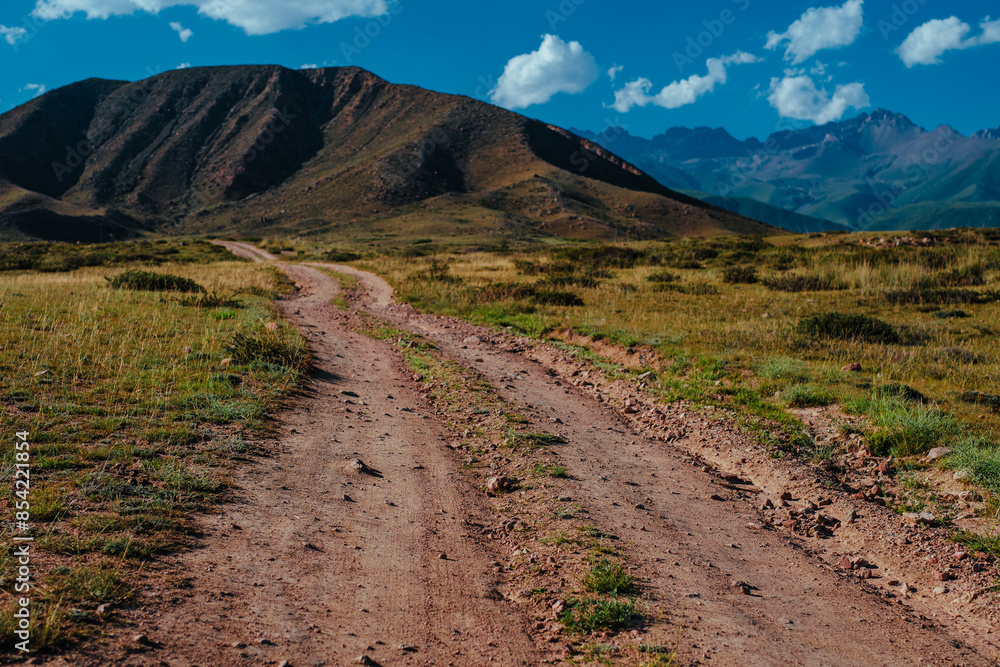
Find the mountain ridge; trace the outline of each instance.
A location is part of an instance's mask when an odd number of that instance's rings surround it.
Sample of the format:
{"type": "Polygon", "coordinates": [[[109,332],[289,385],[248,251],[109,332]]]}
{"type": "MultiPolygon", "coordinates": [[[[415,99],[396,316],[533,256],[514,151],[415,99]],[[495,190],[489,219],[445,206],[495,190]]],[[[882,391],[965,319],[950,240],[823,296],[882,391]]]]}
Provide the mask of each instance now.
{"type": "Polygon", "coordinates": [[[752,137],[742,141],[734,138],[723,128],[671,128],[648,139],[633,137],[619,127],[598,135],[577,129],[577,133],[597,141],[612,136],[607,145],[672,187],[707,193],[703,199],[739,210],[734,203],[743,199],[846,226],[871,229],[913,229],[907,218],[920,204],[922,213],[911,224],[927,224],[927,210],[935,210],[934,227],[991,225],[996,216],[987,209],[1000,204],[1000,129],[979,131],[967,137],[945,124],[928,131],[903,114],[879,108],[849,119],[795,130],[780,130],[762,140],[752,137]]]}
{"type": "Polygon", "coordinates": [[[584,137],[467,97],[440,94],[413,86],[392,84],[360,68],[289,69],[270,65],[193,68],[171,71],[135,83],[92,79],[51,91],[0,117],[0,233],[39,236],[45,217],[60,216],[61,225],[101,218],[120,227],[175,233],[209,232],[338,233],[367,226],[383,237],[400,232],[392,227],[405,223],[426,232],[453,234],[455,224],[472,225],[461,233],[472,237],[514,227],[519,233],[577,238],[685,236],[698,234],[773,233],[777,230],[674,191],[630,163],[584,137]]]}

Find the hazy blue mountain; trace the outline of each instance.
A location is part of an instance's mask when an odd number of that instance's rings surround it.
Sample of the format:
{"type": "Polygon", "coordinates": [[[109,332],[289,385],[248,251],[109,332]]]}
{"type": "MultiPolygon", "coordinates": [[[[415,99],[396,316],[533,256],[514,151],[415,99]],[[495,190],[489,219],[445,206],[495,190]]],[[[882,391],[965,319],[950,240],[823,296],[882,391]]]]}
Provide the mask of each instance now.
{"type": "Polygon", "coordinates": [[[766,207],[735,203],[747,199],[812,218],[864,229],[906,229],[959,226],[995,226],[1000,205],[1000,128],[981,131],[967,137],[944,125],[929,131],[918,126],[902,114],[880,109],[840,122],[775,133],[762,142],[754,137],[742,142],[721,128],[672,128],[650,139],[632,137],[619,128],[598,135],[580,133],[636,164],[669,187],[707,193],[703,199],[765,222],[807,231],[822,230],[822,225],[810,230],[808,220],[781,223],[782,216],[766,207]]]}

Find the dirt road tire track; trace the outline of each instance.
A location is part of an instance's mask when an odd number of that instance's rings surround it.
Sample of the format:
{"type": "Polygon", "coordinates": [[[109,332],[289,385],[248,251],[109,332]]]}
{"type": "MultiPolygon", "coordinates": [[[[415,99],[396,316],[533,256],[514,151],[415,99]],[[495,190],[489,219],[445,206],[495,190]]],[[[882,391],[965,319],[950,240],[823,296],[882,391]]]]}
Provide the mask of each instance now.
{"type": "MultiPolygon", "coordinates": [[[[156,647],[115,657],[116,665],[257,665],[288,660],[291,666],[352,664],[361,653],[384,665],[532,665],[553,659],[549,647],[535,643],[523,614],[500,595],[489,565],[494,545],[463,530],[463,520],[488,513],[472,476],[461,467],[444,444],[455,436],[434,418],[393,348],[347,330],[331,301],[338,293],[337,282],[314,267],[278,264],[299,287],[294,296],[281,302],[283,312],[308,338],[317,366],[307,390],[283,412],[276,455],[235,474],[242,501],[205,520],[208,530],[200,548],[174,557],[168,565],[186,574],[186,589],[150,588],[154,603],[123,614],[128,633],[143,632],[156,647]],[[355,457],[381,472],[382,478],[353,472],[348,465],[355,457]]],[[[481,374],[540,423],[559,417],[563,423],[551,429],[569,440],[556,450],[572,476],[572,494],[585,505],[594,524],[619,534],[627,545],[630,567],[640,575],[650,602],[684,623],[679,664],[760,665],[993,665],[938,627],[922,622],[902,606],[872,595],[764,527],[750,504],[730,496],[712,500],[719,488],[679,450],[637,435],[614,411],[574,388],[558,385],[546,368],[520,354],[463,342],[475,328],[392,304],[392,289],[381,279],[349,267],[338,267],[361,280],[361,307],[434,341],[444,354],[481,374]],[[746,595],[731,585],[734,578],[751,584],[754,594],[746,595]]],[[[226,243],[235,253],[265,261],[273,257],[247,245],[226,243]]],[[[106,664],[107,656],[82,656],[78,665],[106,664]]]]}

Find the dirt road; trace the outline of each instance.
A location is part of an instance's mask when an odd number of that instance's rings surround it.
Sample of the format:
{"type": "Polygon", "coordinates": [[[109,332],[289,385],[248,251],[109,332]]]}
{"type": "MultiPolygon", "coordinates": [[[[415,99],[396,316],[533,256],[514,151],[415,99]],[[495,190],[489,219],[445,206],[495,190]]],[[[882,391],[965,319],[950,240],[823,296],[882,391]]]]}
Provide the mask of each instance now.
{"type": "MultiPolygon", "coordinates": [[[[284,314],[304,332],[315,355],[315,371],[307,390],[282,414],[279,452],[237,475],[243,501],[210,519],[202,548],[177,556],[174,565],[186,573],[190,588],[171,590],[152,585],[153,607],[133,613],[128,631],[147,634],[156,648],[123,656],[120,665],[324,665],[367,664],[506,665],[565,664],[565,646],[533,620],[497,571],[512,556],[473,528],[497,520],[482,491],[480,475],[465,468],[449,446],[459,440],[428,403],[394,347],[353,332],[346,325],[349,315],[331,305],[339,284],[317,268],[279,263],[299,289],[280,304],[284,314]]],[[[897,601],[875,595],[860,582],[844,576],[764,524],[756,507],[720,486],[716,477],[680,449],[640,435],[611,406],[563,380],[551,368],[493,342],[492,333],[448,319],[416,314],[392,302],[393,289],[378,277],[351,268],[326,266],[355,276],[363,287],[352,308],[363,309],[434,342],[444,356],[474,370],[531,418],[567,440],[555,450],[568,474],[553,491],[581,504],[596,527],[617,534],[627,548],[629,567],[641,579],[643,599],[670,619],[669,634],[681,626],[677,664],[761,665],[988,665],[992,660],[897,601]]],[[[690,414],[686,431],[736,449],[743,435],[690,414]]],[[[275,259],[250,245],[226,244],[233,252],[264,261],[275,259]]]]}

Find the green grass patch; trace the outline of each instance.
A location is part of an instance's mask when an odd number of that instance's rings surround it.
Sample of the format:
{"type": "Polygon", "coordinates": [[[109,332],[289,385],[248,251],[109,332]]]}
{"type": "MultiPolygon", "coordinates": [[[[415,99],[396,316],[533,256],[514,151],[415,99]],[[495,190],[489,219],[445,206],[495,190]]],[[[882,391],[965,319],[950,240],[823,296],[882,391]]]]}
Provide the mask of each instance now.
{"type": "Polygon", "coordinates": [[[541,477],[545,476],[557,478],[563,478],[567,477],[567,472],[565,467],[548,463],[539,462],[535,464],[531,472],[535,476],[541,477]]]}
{"type": "Polygon", "coordinates": [[[583,634],[589,634],[602,630],[609,630],[613,631],[627,628],[641,621],[642,615],[632,602],[613,600],[579,600],[572,603],[568,609],[560,615],[560,620],[566,629],[571,632],[583,634]]]}
{"type": "MultiPolygon", "coordinates": [[[[90,606],[127,598],[145,558],[189,545],[194,526],[190,513],[209,511],[227,499],[226,466],[263,433],[268,413],[300,382],[301,369],[262,360],[254,354],[234,359],[224,343],[278,317],[271,297],[284,287],[270,268],[233,260],[223,251],[227,261],[202,265],[190,260],[181,266],[163,263],[159,276],[183,275],[206,289],[189,302],[144,289],[108,289],[108,278],[118,271],[96,264],[72,271],[0,273],[0,372],[6,384],[0,392],[20,430],[31,432],[33,463],[30,503],[36,532],[38,594],[32,647],[55,646],[85,634],[90,606]],[[232,294],[239,307],[218,307],[211,295],[232,294]]],[[[115,244],[93,248],[112,265],[140,271],[146,267],[119,263],[121,248],[115,244]]],[[[283,326],[266,333],[292,348],[305,347],[295,331],[283,326]]],[[[13,446],[0,451],[0,468],[14,465],[13,446]]],[[[134,286],[164,288],[161,282],[139,282],[134,286]]],[[[0,609],[0,634],[8,620],[0,609]]],[[[145,246],[124,243],[125,249],[145,246]]]]}
{"type": "Polygon", "coordinates": [[[759,377],[769,380],[795,383],[804,381],[808,378],[808,374],[806,365],[802,360],[789,357],[777,357],[768,359],[761,363],[757,370],[759,377]]]}
{"type": "Polygon", "coordinates": [[[821,406],[828,405],[835,402],[835,397],[827,388],[817,384],[812,383],[798,384],[789,387],[781,394],[786,406],[795,408],[821,406]]]}
{"type": "Polygon", "coordinates": [[[565,440],[560,436],[543,432],[521,431],[510,430],[504,439],[503,446],[514,448],[536,448],[565,442],[565,440]]]}
{"type": "Polygon", "coordinates": [[[967,472],[969,482],[988,490],[994,494],[1000,495],[1000,445],[993,441],[982,438],[969,437],[960,442],[946,461],[946,465],[952,469],[967,472]]]}
{"type": "Polygon", "coordinates": [[[1000,558],[1000,534],[991,536],[987,536],[966,531],[958,531],[950,537],[952,540],[967,547],[970,551],[987,553],[996,558],[1000,558]]]}
{"type": "Polygon", "coordinates": [[[634,591],[634,578],[630,576],[621,564],[611,562],[606,559],[602,559],[592,565],[589,571],[583,576],[582,583],[586,589],[595,593],[615,595],[625,595],[634,591]]]}
{"type": "Polygon", "coordinates": [[[897,396],[876,396],[849,401],[844,407],[851,413],[868,415],[877,429],[867,437],[873,452],[879,455],[912,456],[924,453],[937,446],[949,444],[962,433],[962,427],[954,417],[935,408],[912,404],[897,396]]]}

